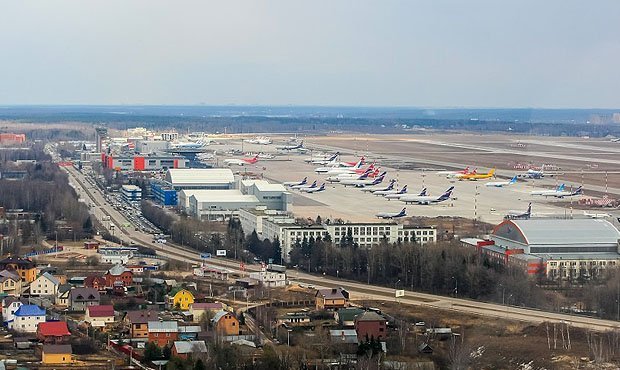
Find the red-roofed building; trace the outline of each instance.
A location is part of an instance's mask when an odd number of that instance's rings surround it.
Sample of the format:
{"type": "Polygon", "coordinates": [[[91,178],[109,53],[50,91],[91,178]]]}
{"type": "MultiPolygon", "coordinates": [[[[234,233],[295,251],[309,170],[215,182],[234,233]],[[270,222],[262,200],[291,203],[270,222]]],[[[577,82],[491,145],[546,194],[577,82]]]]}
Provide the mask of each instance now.
{"type": "Polygon", "coordinates": [[[94,275],[92,275],[85,278],[84,282],[84,286],[88,288],[93,288],[99,291],[104,291],[106,287],[106,279],[103,277],[98,276],[94,275]]]}
{"type": "Polygon", "coordinates": [[[88,322],[94,327],[105,327],[106,325],[114,322],[114,309],[112,305],[94,305],[87,307],[84,321],[88,322]]]}
{"type": "Polygon", "coordinates": [[[105,273],[104,277],[106,281],[106,287],[114,287],[115,283],[119,282],[125,287],[132,285],[133,279],[133,272],[121,265],[115,265],[109,270],[105,273]]]}
{"type": "Polygon", "coordinates": [[[71,334],[68,329],[66,322],[62,321],[58,321],[54,322],[42,322],[38,323],[37,330],[37,337],[40,342],[47,344],[58,344],[67,343],[69,339],[71,334]]]}

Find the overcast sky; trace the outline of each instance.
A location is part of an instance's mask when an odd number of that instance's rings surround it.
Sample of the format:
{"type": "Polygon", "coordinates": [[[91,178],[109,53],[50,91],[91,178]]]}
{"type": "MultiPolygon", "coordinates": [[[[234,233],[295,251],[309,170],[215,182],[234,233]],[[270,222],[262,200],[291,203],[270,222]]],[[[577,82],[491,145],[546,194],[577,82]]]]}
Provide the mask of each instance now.
{"type": "Polygon", "coordinates": [[[620,107],[620,1],[545,0],[363,1],[211,1],[46,0],[38,1],[0,1],[0,104],[220,104],[484,107],[620,107]]]}

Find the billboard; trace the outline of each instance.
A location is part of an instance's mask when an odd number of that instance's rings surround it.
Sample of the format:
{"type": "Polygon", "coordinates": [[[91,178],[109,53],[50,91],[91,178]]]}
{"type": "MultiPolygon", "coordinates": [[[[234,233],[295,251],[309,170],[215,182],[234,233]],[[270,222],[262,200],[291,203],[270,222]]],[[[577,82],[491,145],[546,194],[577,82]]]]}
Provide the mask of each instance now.
{"type": "Polygon", "coordinates": [[[216,250],[216,256],[224,256],[224,258],[227,254],[227,251],[225,250],[216,250]]]}
{"type": "Polygon", "coordinates": [[[200,256],[201,259],[207,259],[211,258],[211,253],[201,253],[200,256]]]}
{"type": "Polygon", "coordinates": [[[403,297],[405,294],[405,290],[396,290],[395,292],[395,296],[396,298],[403,297]]]}

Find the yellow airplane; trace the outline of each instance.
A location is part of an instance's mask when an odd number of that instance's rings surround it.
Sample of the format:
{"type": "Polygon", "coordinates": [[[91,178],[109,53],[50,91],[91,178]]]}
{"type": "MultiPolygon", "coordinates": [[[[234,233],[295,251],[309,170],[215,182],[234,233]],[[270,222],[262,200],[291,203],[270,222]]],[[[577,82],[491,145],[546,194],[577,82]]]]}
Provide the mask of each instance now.
{"type": "Polygon", "coordinates": [[[488,173],[484,174],[471,173],[469,174],[462,174],[457,178],[460,180],[470,180],[474,181],[482,179],[488,179],[495,176],[495,169],[491,169],[488,173]]]}

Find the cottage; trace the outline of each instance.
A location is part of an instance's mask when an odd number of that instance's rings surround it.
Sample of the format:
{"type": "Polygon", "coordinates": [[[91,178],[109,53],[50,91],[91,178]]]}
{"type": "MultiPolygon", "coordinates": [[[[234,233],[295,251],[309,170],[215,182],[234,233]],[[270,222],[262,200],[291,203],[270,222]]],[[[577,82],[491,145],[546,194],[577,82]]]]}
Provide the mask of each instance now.
{"type": "Polygon", "coordinates": [[[86,308],[86,312],[84,320],[94,327],[104,327],[109,324],[114,323],[115,316],[114,309],[112,305],[91,305],[86,308]]]}
{"type": "Polygon", "coordinates": [[[22,281],[20,277],[14,271],[6,270],[2,270],[0,273],[0,294],[19,296],[22,290],[22,281]]]}
{"type": "Polygon", "coordinates": [[[126,313],[124,320],[130,327],[130,335],[132,339],[148,339],[149,335],[148,328],[148,321],[158,321],[158,312],[151,310],[140,310],[138,311],[130,311],[126,313]]]}
{"type": "Polygon", "coordinates": [[[39,296],[56,296],[60,282],[59,280],[49,273],[45,272],[33,281],[30,285],[30,295],[39,296]]]}
{"type": "Polygon", "coordinates": [[[188,310],[193,303],[195,299],[193,294],[189,290],[185,289],[182,289],[169,296],[169,305],[173,308],[177,308],[181,310],[188,310]]]}
{"type": "Polygon", "coordinates": [[[37,332],[38,324],[46,321],[46,310],[36,305],[22,304],[14,313],[14,319],[8,322],[8,328],[15,331],[33,333],[37,332]]]}
{"type": "Polygon", "coordinates": [[[42,322],[38,324],[37,333],[37,337],[40,342],[47,344],[63,344],[68,342],[71,334],[68,329],[67,323],[63,321],[56,321],[54,322],[42,322]]]}
{"type": "Polygon", "coordinates": [[[317,310],[321,310],[328,309],[337,310],[341,308],[347,307],[349,295],[347,291],[341,288],[333,288],[331,289],[319,289],[315,295],[315,302],[317,310]]]}
{"type": "Polygon", "coordinates": [[[156,344],[160,347],[169,345],[173,342],[178,340],[178,323],[175,321],[148,321],[148,341],[156,344]]]}
{"type": "Polygon", "coordinates": [[[72,284],[61,284],[58,288],[57,294],[56,296],[55,303],[57,306],[64,307],[68,307],[69,305],[70,292],[72,288],[72,284]]]}
{"type": "Polygon", "coordinates": [[[44,364],[69,364],[73,362],[73,358],[71,345],[65,344],[59,345],[47,344],[43,346],[41,352],[41,362],[44,364]]]}
{"type": "Polygon", "coordinates": [[[70,298],[69,296],[71,310],[76,311],[85,311],[87,306],[96,305],[100,304],[100,293],[96,289],[90,288],[76,288],[70,291],[70,298]]]}
{"type": "Polygon", "coordinates": [[[355,319],[355,329],[358,336],[358,340],[363,341],[367,339],[385,340],[387,336],[387,326],[386,319],[382,316],[372,311],[368,311],[358,315],[355,319]]]}
{"type": "Polygon", "coordinates": [[[15,272],[22,280],[28,283],[33,282],[36,278],[37,270],[35,264],[29,259],[16,257],[12,256],[0,261],[0,270],[7,270],[15,272]]]}
{"type": "Polygon", "coordinates": [[[104,277],[93,275],[89,275],[84,281],[84,287],[91,288],[95,289],[101,292],[106,290],[106,280],[104,277]]]}
{"type": "Polygon", "coordinates": [[[104,276],[106,283],[106,287],[113,288],[116,282],[119,282],[125,287],[132,285],[133,281],[133,272],[130,270],[119,264],[117,264],[107,271],[104,276]]]}
{"type": "Polygon", "coordinates": [[[239,335],[239,321],[235,315],[231,312],[222,310],[216,313],[212,321],[215,328],[216,333],[219,335],[223,335],[227,336],[234,335],[239,335]]]}
{"type": "Polygon", "coordinates": [[[191,357],[197,355],[208,352],[207,347],[205,341],[175,341],[172,350],[172,354],[185,360],[191,357]]]}
{"type": "Polygon", "coordinates": [[[192,316],[194,322],[199,322],[204,318],[202,317],[214,316],[215,313],[224,309],[224,305],[221,303],[194,303],[189,307],[189,312],[192,316]]]}
{"type": "Polygon", "coordinates": [[[10,322],[14,320],[14,314],[23,304],[18,297],[7,297],[2,300],[2,315],[4,323],[10,322]]]}
{"type": "Polygon", "coordinates": [[[339,330],[330,330],[330,335],[331,343],[335,345],[340,344],[352,344],[356,345],[359,343],[357,334],[355,330],[349,329],[343,329],[339,330]]]}

